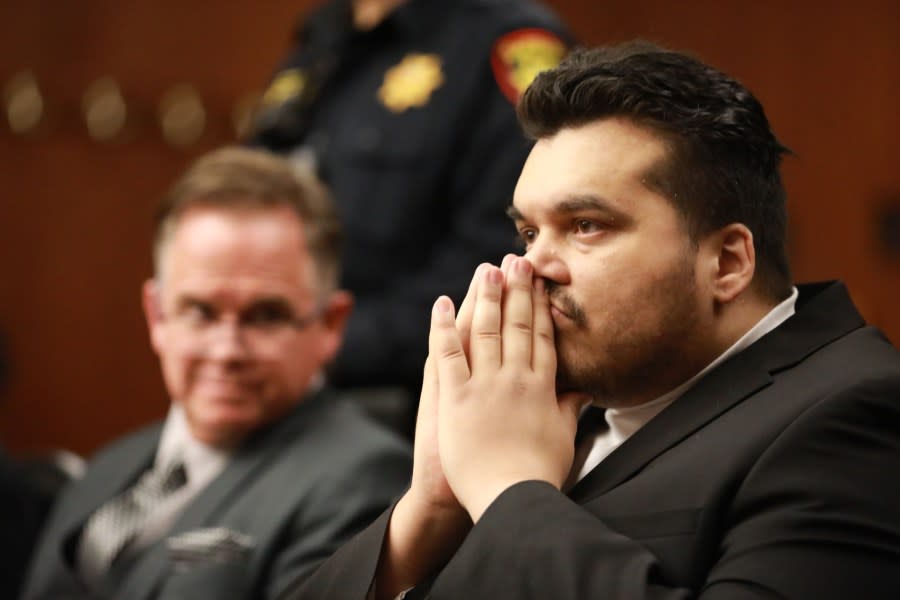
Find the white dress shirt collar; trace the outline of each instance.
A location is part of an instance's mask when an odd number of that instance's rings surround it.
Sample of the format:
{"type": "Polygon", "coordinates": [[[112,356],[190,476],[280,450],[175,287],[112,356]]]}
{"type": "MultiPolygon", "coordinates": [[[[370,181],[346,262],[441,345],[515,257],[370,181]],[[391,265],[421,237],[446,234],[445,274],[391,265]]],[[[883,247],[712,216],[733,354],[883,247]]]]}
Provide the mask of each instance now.
{"type": "Polygon", "coordinates": [[[230,457],[231,452],[209,446],[198,441],[191,434],[183,406],[178,402],[173,401],[163,428],[155,460],[155,468],[161,468],[175,460],[183,460],[187,474],[188,486],[193,489],[201,489],[224,469],[230,457]]]}
{"type": "Polygon", "coordinates": [[[794,314],[798,291],[795,286],[790,296],[772,309],[750,329],[725,351],[698,373],[672,390],[653,400],[633,407],[610,409],[605,410],[605,420],[609,426],[608,430],[597,435],[592,448],[579,474],[579,480],[604,459],[611,452],[675,400],[691,388],[705,375],[729,358],[747,348],[780,325],[794,314]]]}

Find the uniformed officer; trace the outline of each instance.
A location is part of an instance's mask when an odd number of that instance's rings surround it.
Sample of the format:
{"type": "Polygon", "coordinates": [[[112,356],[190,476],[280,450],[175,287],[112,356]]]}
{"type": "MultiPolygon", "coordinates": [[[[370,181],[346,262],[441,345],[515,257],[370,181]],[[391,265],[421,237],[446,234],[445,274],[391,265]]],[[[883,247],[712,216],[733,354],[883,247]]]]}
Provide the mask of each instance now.
{"type": "MultiPolygon", "coordinates": [[[[300,26],[296,45],[268,88],[253,142],[312,164],[332,189],[345,227],[343,286],[356,294],[357,305],[347,327],[344,346],[329,373],[332,384],[343,387],[393,386],[406,391],[406,398],[417,398],[425,355],[431,303],[442,293],[461,301],[474,266],[483,261],[496,262],[514,247],[515,232],[504,213],[530,146],[517,126],[514,104],[537,72],[558,64],[572,41],[558,17],[533,0],[331,0],[300,26]]],[[[412,425],[414,404],[408,401],[399,426],[412,425]]]]}

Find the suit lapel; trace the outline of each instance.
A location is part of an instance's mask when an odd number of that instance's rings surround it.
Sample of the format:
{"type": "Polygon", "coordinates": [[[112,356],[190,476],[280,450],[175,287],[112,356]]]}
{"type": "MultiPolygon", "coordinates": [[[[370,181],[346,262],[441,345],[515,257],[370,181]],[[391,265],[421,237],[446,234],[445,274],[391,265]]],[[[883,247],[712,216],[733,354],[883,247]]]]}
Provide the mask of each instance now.
{"type": "Polygon", "coordinates": [[[745,361],[728,361],[702,379],[690,390],[670,405],[616,449],[572,488],[569,495],[574,501],[583,502],[606,492],[625,481],[659,455],[679,442],[734,405],[771,382],[769,374],[755,365],[749,370],[745,361]]]}
{"type": "Polygon", "coordinates": [[[250,439],[238,450],[223,472],[217,477],[191,501],[171,529],[162,539],[149,548],[133,566],[132,570],[123,581],[119,592],[123,598],[143,599],[152,596],[160,584],[170,565],[166,538],[189,531],[210,526],[217,522],[221,513],[231,505],[233,499],[249,487],[257,477],[264,476],[266,472],[265,463],[295,436],[302,435],[302,428],[315,419],[315,415],[327,401],[327,393],[321,392],[303,400],[293,412],[281,421],[250,439]]]}
{"type": "Polygon", "coordinates": [[[614,451],[572,488],[569,494],[574,501],[583,502],[603,494],[627,480],[658,456],[698,430],[730,408],[771,383],[774,374],[797,363],[826,344],[865,324],[852,304],[845,288],[840,282],[799,286],[800,294],[795,315],[751,346],[720,365],[638,431],[614,451]]]}
{"type": "Polygon", "coordinates": [[[139,558],[129,565],[129,571],[120,584],[121,597],[139,599],[152,597],[166,574],[170,565],[168,551],[167,538],[177,534],[207,526],[221,509],[228,505],[230,499],[251,483],[247,480],[262,470],[262,465],[269,453],[266,449],[258,448],[256,452],[241,452],[231,460],[225,470],[192,500],[168,533],[142,553],[139,558]]]}
{"type": "Polygon", "coordinates": [[[101,458],[92,468],[88,476],[91,479],[78,487],[83,493],[71,501],[71,508],[68,512],[67,520],[62,525],[62,551],[68,556],[73,556],[74,549],[81,530],[91,515],[105,503],[122,492],[152,465],[161,430],[161,426],[156,426],[130,440],[109,456],[101,458]]]}

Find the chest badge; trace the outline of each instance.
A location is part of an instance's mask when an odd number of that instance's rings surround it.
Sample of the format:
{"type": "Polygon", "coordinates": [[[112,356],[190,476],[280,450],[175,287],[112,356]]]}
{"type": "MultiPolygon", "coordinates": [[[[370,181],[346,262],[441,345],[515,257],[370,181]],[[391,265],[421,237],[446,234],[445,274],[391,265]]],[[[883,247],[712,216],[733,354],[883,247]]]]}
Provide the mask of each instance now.
{"type": "Polygon", "coordinates": [[[395,113],[401,113],[411,108],[418,108],[426,105],[434,91],[444,83],[441,58],[435,54],[411,53],[404,57],[402,61],[386,71],[383,82],[377,93],[378,98],[386,108],[395,113]]]}

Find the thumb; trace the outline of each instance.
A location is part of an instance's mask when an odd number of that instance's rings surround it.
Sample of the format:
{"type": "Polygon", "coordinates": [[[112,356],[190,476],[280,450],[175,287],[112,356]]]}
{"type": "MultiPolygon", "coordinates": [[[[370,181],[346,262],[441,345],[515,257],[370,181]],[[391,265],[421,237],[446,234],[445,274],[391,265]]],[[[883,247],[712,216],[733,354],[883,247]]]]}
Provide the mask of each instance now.
{"type": "Polygon", "coordinates": [[[434,435],[437,425],[438,397],[439,392],[435,362],[433,357],[429,355],[425,363],[423,380],[417,414],[415,429],[415,441],[424,436],[434,435]]]}
{"type": "Polygon", "coordinates": [[[424,369],[422,386],[419,403],[420,409],[424,404],[430,409],[436,405],[438,393],[438,384],[435,361],[430,354],[426,359],[424,369]]]}
{"type": "Polygon", "coordinates": [[[429,335],[429,356],[434,362],[433,366],[440,392],[451,391],[469,379],[470,373],[468,362],[459,333],[457,329],[453,313],[453,303],[447,296],[441,296],[434,304],[429,335]]]}

